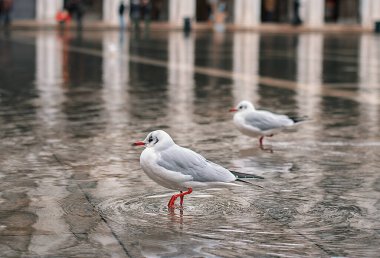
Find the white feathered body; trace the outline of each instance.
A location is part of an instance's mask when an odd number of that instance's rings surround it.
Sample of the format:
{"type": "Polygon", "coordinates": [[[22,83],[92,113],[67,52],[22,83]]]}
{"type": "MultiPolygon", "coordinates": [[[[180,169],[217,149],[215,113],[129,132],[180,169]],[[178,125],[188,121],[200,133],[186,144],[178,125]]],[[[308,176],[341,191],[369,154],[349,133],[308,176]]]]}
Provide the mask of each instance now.
{"type": "Polygon", "coordinates": [[[235,125],[240,132],[250,137],[265,136],[271,135],[277,133],[286,127],[294,125],[294,121],[285,115],[280,115],[272,113],[268,111],[260,110],[246,110],[244,111],[235,113],[233,120],[235,125]]]}
{"type": "Polygon", "coordinates": [[[202,156],[189,149],[184,148],[174,144],[165,149],[158,151],[153,148],[146,148],[142,153],[140,157],[140,163],[143,170],[147,175],[151,179],[162,186],[170,189],[182,191],[192,188],[216,187],[234,185],[236,178],[230,171],[218,165],[207,160],[202,156]]]}

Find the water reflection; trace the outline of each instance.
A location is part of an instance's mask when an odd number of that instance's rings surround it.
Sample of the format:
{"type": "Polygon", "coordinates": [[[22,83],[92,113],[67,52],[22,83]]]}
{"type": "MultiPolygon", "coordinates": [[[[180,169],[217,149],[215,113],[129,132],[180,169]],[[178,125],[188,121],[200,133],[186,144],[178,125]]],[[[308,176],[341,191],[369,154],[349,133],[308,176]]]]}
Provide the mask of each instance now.
{"type": "MultiPolygon", "coordinates": [[[[298,111],[300,115],[306,116],[313,121],[310,121],[302,126],[306,127],[309,133],[308,136],[314,138],[316,133],[320,130],[319,124],[314,122],[314,121],[319,120],[322,85],[322,79],[323,41],[323,35],[314,33],[312,34],[305,34],[299,35],[297,49],[297,100],[298,111]]],[[[302,136],[304,134],[298,134],[302,136]]]]}
{"type": "Polygon", "coordinates": [[[38,32],[36,39],[36,86],[39,93],[40,106],[38,118],[41,119],[41,124],[53,129],[57,130],[61,125],[58,124],[63,117],[62,109],[62,105],[66,100],[64,89],[63,78],[64,71],[62,70],[67,66],[62,66],[64,53],[63,50],[62,42],[55,33],[38,32]]]}
{"type": "Polygon", "coordinates": [[[259,97],[257,93],[257,84],[258,84],[256,76],[257,76],[259,69],[258,63],[259,59],[259,48],[260,36],[259,34],[245,33],[235,33],[233,37],[233,66],[234,86],[233,88],[234,104],[236,104],[242,100],[246,99],[252,101],[252,103],[258,103],[259,97]]]}
{"type": "Polygon", "coordinates": [[[129,37],[120,39],[120,35],[113,33],[108,33],[103,36],[103,45],[102,49],[103,53],[102,71],[103,73],[102,77],[103,81],[102,93],[108,119],[107,126],[110,133],[116,129],[124,126],[128,120],[129,100],[128,90],[129,70],[128,52],[129,48],[129,37]]]}
{"type": "Polygon", "coordinates": [[[190,131],[193,126],[194,100],[194,36],[192,35],[186,36],[181,33],[170,33],[168,43],[169,54],[168,63],[168,96],[169,100],[168,111],[168,116],[173,133],[174,138],[179,134],[183,134],[190,131]]]}
{"type": "MultiPolygon", "coordinates": [[[[366,34],[361,36],[360,40],[359,63],[360,68],[359,71],[359,95],[363,95],[362,99],[370,98],[370,103],[375,103],[379,101],[380,97],[380,91],[379,87],[380,83],[380,74],[379,70],[380,66],[380,41],[379,37],[374,37],[366,34]]],[[[365,124],[368,120],[368,126],[367,126],[369,133],[368,137],[376,140],[376,133],[379,132],[379,105],[368,105],[362,104],[361,110],[361,116],[366,116],[360,120],[365,124]]]]}
{"type": "Polygon", "coordinates": [[[1,179],[0,188],[0,252],[5,251],[12,256],[48,255],[69,256],[79,252],[81,256],[172,256],[306,256],[377,256],[376,230],[379,226],[378,182],[379,144],[379,39],[368,34],[352,36],[354,43],[347,43],[347,37],[314,33],[295,35],[269,35],[250,33],[222,34],[193,34],[188,37],[179,32],[151,34],[143,38],[120,37],[117,32],[85,33],[79,38],[47,31],[36,33],[13,35],[10,41],[1,41],[0,66],[0,125],[2,141],[0,148],[1,179]],[[184,208],[167,211],[166,202],[173,191],[160,187],[146,177],[139,168],[138,158],[141,151],[128,146],[131,141],[140,140],[153,128],[166,128],[182,144],[190,146],[216,162],[237,170],[263,176],[265,180],[255,181],[265,189],[244,185],[232,189],[196,191],[186,199],[184,208]],[[293,113],[310,117],[312,121],[290,133],[279,134],[269,142],[275,150],[273,154],[262,152],[253,141],[237,133],[226,110],[242,98],[253,100],[258,106],[282,113],[293,113]]]}

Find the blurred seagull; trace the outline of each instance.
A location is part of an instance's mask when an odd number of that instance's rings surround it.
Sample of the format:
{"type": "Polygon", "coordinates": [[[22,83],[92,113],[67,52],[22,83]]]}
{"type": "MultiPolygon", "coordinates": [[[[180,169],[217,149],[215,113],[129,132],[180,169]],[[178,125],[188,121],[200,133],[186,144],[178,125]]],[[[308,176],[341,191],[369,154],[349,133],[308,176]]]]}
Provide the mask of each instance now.
{"type": "Polygon", "coordinates": [[[246,135],[251,137],[255,137],[260,136],[259,143],[260,141],[260,147],[263,148],[263,142],[264,136],[272,137],[276,133],[280,131],[285,128],[295,125],[304,120],[305,119],[299,118],[294,118],[284,115],[275,114],[268,111],[262,110],[256,110],[252,103],[243,99],[235,108],[230,109],[230,112],[235,112],[233,119],[235,125],[240,132],[246,135]]]}
{"type": "Polygon", "coordinates": [[[199,154],[189,149],[177,145],[169,135],[164,130],[157,130],[148,134],[144,141],[135,142],[133,146],[146,146],[140,157],[140,163],[143,170],[153,181],[167,188],[180,191],[180,193],[172,196],[168,204],[168,208],[173,208],[177,198],[180,197],[180,205],[182,206],[184,196],[192,193],[193,188],[236,186],[235,181],[243,181],[237,177],[252,178],[260,178],[262,177],[236,172],[232,172],[215,163],[209,161],[199,154]],[[237,173],[236,177],[233,173],[237,173]]]}

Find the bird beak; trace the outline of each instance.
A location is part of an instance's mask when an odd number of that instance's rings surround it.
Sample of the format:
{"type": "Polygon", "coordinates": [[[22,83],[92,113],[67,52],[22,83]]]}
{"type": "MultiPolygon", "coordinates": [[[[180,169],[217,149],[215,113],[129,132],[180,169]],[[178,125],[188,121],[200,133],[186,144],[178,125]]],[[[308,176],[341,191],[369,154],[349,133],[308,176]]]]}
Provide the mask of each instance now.
{"type": "Polygon", "coordinates": [[[237,112],[239,110],[235,108],[232,108],[228,111],[231,112],[237,112]]]}
{"type": "Polygon", "coordinates": [[[142,141],[140,141],[133,143],[132,146],[143,146],[146,144],[142,141]]]}

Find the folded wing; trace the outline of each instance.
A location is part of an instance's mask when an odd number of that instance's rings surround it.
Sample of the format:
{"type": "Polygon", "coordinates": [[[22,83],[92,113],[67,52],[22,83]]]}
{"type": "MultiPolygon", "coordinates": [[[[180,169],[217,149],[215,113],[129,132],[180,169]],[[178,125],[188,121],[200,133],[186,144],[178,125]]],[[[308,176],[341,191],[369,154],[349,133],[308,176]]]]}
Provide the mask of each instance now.
{"type": "Polygon", "coordinates": [[[264,131],[283,127],[293,125],[294,121],[287,116],[285,115],[279,115],[266,111],[262,111],[258,110],[248,114],[245,117],[245,121],[247,125],[257,128],[262,131],[264,131]]]}
{"type": "Polygon", "coordinates": [[[161,166],[168,170],[173,171],[180,173],[184,175],[190,175],[193,179],[193,181],[202,182],[230,182],[235,181],[236,177],[228,170],[221,166],[207,160],[202,156],[198,154],[191,150],[176,145],[171,147],[164,151],[162,151],[157,163],[161,166]]]}

